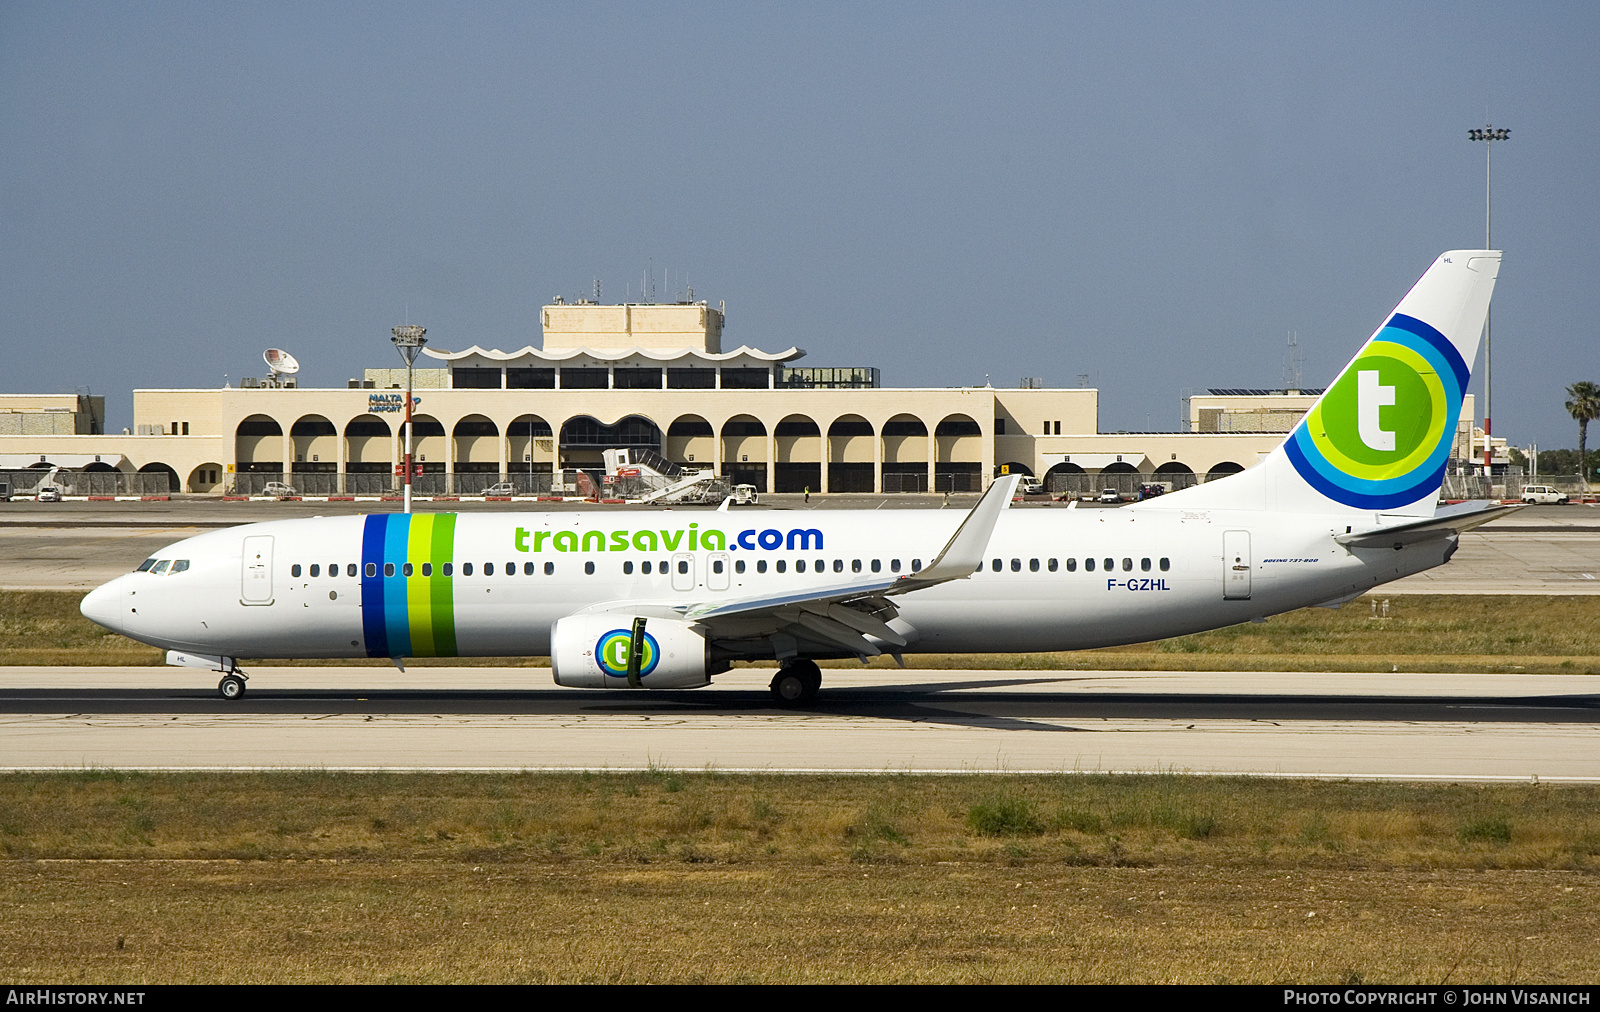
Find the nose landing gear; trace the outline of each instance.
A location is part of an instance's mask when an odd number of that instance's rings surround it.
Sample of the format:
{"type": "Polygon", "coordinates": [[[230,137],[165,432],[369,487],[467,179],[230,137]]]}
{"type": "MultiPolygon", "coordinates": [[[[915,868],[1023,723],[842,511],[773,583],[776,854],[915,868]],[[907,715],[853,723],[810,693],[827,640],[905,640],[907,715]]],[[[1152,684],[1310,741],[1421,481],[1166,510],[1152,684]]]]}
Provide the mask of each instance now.
{"type": "Polygon", "coordinates": [[[808,659],[794,659],[782,665],[771,681],[770,688],[775,702],[781,706],[803,705],[814,700],[820,688],[822,679],[820,668],[815,662],[808,659]]]}
{"type": "Polygon", "coordinates": [[[231,701],[239,699],[245,694],[247,676],[236,670],[225,675],[218,684],[218,692],[223,699],[231,701]]]}

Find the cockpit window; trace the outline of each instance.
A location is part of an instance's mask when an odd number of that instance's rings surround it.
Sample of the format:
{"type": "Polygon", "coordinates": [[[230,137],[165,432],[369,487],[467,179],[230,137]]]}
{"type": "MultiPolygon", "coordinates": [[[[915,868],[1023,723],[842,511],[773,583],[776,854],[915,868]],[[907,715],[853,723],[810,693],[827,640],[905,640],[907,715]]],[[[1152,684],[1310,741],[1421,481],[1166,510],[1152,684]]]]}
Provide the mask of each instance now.
{"type": "Polygon", "coordinates": [[[160,575],[166,572],[170,564],[170,560],[160,560],[150,571],[152,575],[160,575]]]}
{"type": "Polygon", "coordinates": [[[170,571],[173,574],[180,573],[186,571],[190,568],[190,560],[175,560],[170,571]]]}
{"type": "Polygon", "coordinates": [[[135,571],[136,572],[145,572],[151,569],[155,564],[157,560],[153,557],[145,559],[135,571]]]}

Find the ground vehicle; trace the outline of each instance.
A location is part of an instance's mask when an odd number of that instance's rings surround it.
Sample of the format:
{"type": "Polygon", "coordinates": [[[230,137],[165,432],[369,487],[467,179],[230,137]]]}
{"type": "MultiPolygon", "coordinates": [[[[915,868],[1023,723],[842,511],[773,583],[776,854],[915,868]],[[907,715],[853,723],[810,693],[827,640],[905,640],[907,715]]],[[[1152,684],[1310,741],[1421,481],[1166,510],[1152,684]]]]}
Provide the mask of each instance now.
{"type": "Polygon", "coordinates": [[[298,495],[297,490],[292,486],[282,482],[267,482],[263,490],[263,495],[282,497],[298,495]]]}
{"type": "Polygon", "coordinates": [[[551,656],[556,683],[573,688],[695,689],[739,660],[777,662],[771,690],[780,703],[806,702],[822,685],[818,659],[914,654],[1085,649],[1192,633],[1308,606],[1347,601],[1377,585],[1444,564],[1457,548],[1459,533],[1522,506],[1472,503],[1435,509],[1501,258],[1491,251],[1451,251],[1439,257],[1279,446],[1254,468],[1114,511],[1009,509],[1018,476],[1001,476],[972,510],[628,511],[393,513],[286,520],[209,531],[165,548],[142,567],[89,593],[80,606],[86,618],[167,651],[169,663],[218,671],[227,699],[244,692],[238,656],[308,657],[551,656]]]}
{"type": "Polygon", "coordinates": [[[61,491],[58,486],[48,485],[44,485],[39,487],[36,493],[36,501],[43,502],[61,502],[61,491]]]}
{"type": "Polygon", "coordinates": [[[9,501],[12,495],[12,489],[9,481],[0,480],[0,501],[9,501]]]}
{"type": "Polygon", "coordinates": [[[481,495],[498,497],[505,496],[511,496],[515,494],[515,489],[512,482],[500,482],[483,489],[481,495]]]}
{"type": "Polygon", "coordinates": [[[1029,495],[1044,494],[1046,490],[1042,480],[1034,476],[1022,476],[1018,482],[1017,493],[1025,496],[1029,495]]]}
{"type": "Polygon", "coordinates": [[[754,485],[746,484],[739,484],[732,487],[731,496],[734,503],[741,505],[753,505],[759,502],[758,492],[754,485]]]}
{"type": "Polygon", "coordinates": [[[1141,485],[1138,492],[1138,499],[1143,500],[1151,498],[1165,494],[1168,490],[1165,485],[1158,483],[1147,483],[1141,485]]]}
{"type": "Polygon", "coordinates": [[[1523,502],[1531,504],[1565,504],[1570,502],[1570,496],[1551,486],[1545,485],[1524,485],[1520,497],[1523,502]]]}
{"type": "Polygon", "coordinates": [[[1114,488],[1105,488],[1101,492],[1097,500],[1102,503],[1119,503],[1123,500],[1120,492],[1114,488]]]}

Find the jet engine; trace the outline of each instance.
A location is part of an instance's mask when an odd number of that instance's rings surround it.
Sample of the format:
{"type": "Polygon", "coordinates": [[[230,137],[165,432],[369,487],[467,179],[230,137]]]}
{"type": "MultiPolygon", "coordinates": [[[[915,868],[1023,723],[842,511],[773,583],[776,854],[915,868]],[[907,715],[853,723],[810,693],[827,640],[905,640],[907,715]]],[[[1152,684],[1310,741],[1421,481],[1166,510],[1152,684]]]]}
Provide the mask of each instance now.
{"type": "Polygon", "coordinates": [[[621,612],[573,615],[556,621],[551,628],[551,656],[555,682],[568,688],[693,688],[710,684],[710,666],[707,640],[689,623],[677,619],[636,617],[621,612]]]}

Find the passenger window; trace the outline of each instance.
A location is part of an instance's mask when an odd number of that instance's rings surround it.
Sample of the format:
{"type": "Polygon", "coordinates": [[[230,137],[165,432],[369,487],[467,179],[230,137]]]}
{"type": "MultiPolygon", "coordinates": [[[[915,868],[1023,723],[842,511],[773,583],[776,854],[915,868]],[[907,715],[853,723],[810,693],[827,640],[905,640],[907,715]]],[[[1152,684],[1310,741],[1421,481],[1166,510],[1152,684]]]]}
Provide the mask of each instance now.
{"type": "Polygon", "coordinates": [[[922,561],[919,559],[913,559],[911,562],[911,571],[914,573],[919,572],[922,567],[922,561]]]}
{"type": "MultiPolygon", "coordinates": [[[[835,559],[833,562],[833,571],[837,573],[843,573],[843,560],[835,559]]],[[[860,567],[858,559],[855,566],[855,570],[859,572],[860,567]]]]}
{"type": "Polygon", "coordinates": [[[891,572],[898,573],[901,571],[901,563],[899,559],[892,559],[890,565],[891,572]]]}
{"type": "Polygon", "coordinates": [[[1030,571],[1036,573],[1040,571],[1040,562],[1038,558],[1030,559],[1029,566],[1030,571]]]}
{"type": "Polygon", "coordinates": [[[786,561],[781,559],[776,561],[776,572],[780,574],[785,573],[786,569],[786,561]]]}
{"type": "MultiPolygon", "coordinates": [[[[309,577],[316,578],[320,576],[320,564],[312,564],[309,568],[309,577]]],[[[173,572],[177,572],[178,570],[176,565],[174,565],[173,572]]]]}
{"type": "Polygon", "coordinates": [[[1066,570],[1069,572],[1075,572],[1077,568],[1077,563],[1075,558],[1068,558],[1066,561],[1066,570]]]}
{"type": "Polygon", "coordinates": [[[852,560],[852,573],[861,573],[863,568],[861,559],[852,560]]]}
{"type": "Polygon", "coordinates": [[[425,562],[421,564],[421,575],[425,577],[431,577],[433,574],[433,568],[431,562],[425,562]]]}
{"type": "Polygon", "coordinates": [[[517,571],[516,563],[513,561],[505,564],[505,575],[510,576],[514,576],[517,571]]]}
{"type": "Polygon", "coordinates": [[[1048,572],[1058,572],[1058,560],[1054,558],[1050,558],[1047,563],[1048,572]]]}
{"type": "Polygon", "coordinates": [[[826,562],[822,559],[816,559],[814,569],[818,573],[824,573],[826,569],[826,562]]]}
{"type": "Polygon", "coordinates": [[[1132,571],[1133,567],[1133,559],[1125,557],[1122,561],[1122,569],[1126,572],[1132,571]]]}
{"type": "Polygon", "coordinates": [[[340,565],[336,563],[334,564],[329,564],[327,568],[327,575],[330,577],[339,577],[340,565]]]}
{"type": "Polygon", "coordinates": [[[377,573],[377,565],[374,563],[366,563],[364,569],[365,576],[368,578],[376,577],[377,573]]]}
{"type": "Polygon", "coordinates": [[[746,569],[746,564],[743,559],[735,561],[735,572],[739,574],[745,573],[746,569]]]}
{"type": "Polygon", "coordinates": [[[1142,571],[1147,572],[1151,571],[1152,566],[1151,559],[1146,557],[1147,558],[1141,558],[1140,566],[1142,571]]]}
{"type": "MultiPolygon", "coordinates": [[[[536,564],[530,561],[524,563],[523,570],[524,574],[531,576],[536,574],[536,564]]],[[[589,571],[592,572],[592,563],[589,571]]]]}
{"type": "Polygon", "coordinates": [[[395,577],[395,567],[393,563],[384,563],[384,576],[390,578],[395,577]]]}
{"type": "Polygon", "coordinates": [[[1096,568],[1096,561],[1093,557],[1085,559],[1085,572],[1093,572],[1096,568]]]}
{"type": "Polygon", "coordinates": [[[626,575],[631,575],[634,570],[634,565],[632,561],[624,561],[622,567],[622,572],[626,575]]]}
{"type": "MultiPolygon", "coordinates": [[[[302,574],[302,568],[300,564],[293,564],[291,567],[291,576],[298,579],[302,574]]],[[[165,571],[169,565],[167,561],[162,561],[152,572],[155,574],[159,574],[165,571]]]]}
{"type": "Polygon", "coordinates": [[[414,570],[413,563],[407,562],[402,565],[402,572],[403,576],[408,578],[413,576],[414,570]]]}
{"type": "Polygon", "coordinates": [[[645,561],[641,563],[641,573],[644,575],[651,575],[652,571],[652,563],[649,561],[645,561]]]}
{"type": "Polygon", "coordinates": [[[469,562],[463,564],[462,571],[463,577],[471,577],[473,574],[473,564],[469,562]]]}
{"type": "Polygon", "coordinates": [[[346,571],[348,576],[352,578],[356,577],[358,572],[357,564],[352,563],[347,565],[346,571]]]}
{"type": "Polygon", "coordinates": [[[170,572],[174,574],[186,571],[190,568],[190,560],[176,560],[173,564],[170,572]]]}
{"type": "Polygon", "coordinates": [[[495,564],[491,562],[486,562],[484,565],[484,576],[493,576],[495,572],[495,564]]]}
{"type": "Polygon", "coordinates": [[[678,563],[678,574],[687,574],[689,571],[689,564],[687,560],[680,560],[678,563]]]}
{"type": "Polygon", "coordinates": [[[145,559],[135,571],[136,572],[147,572],[154,566],[157,560],[154,557],[145,559]]]}
{"type": "Polygon", "coordinates": [[[662,575],[667,575],[670,571],[668,560],[663,559],[658,564],[658,572],[662,575]]]}
{"type": "Polygon", "coordinates": [[[544,565],[544,572],[546,576],[555,574],[555,567],[553,562],[546,562],[544,565]]]}
{"type": "MultiPolygon", "coordinates": [[[[585,571],[586,575],[593,575],[595,571],[595,565],[593,561],[585,561],[585,571]]],[[[530,562],[528,565],[533,566],[530,562]]]]}
{"type": "Polygon", "coordinates": [[[876,573],[881,572],[881,560],[877,559],[873,559],[871,562],[871,572],[876,573]]]}
{"type": "MultiPolygon", "coordinates": [[[[154,568],[150,570],[152,575],[159,575],[164,573],[168,568],[170,564],[170,560],[161,560],[155,564],[154,568]]],[[[300,576],[300,566],[297,564],[291,567],[291,574],[294,576],[300,576]]]]}
{"type": "Polygon", "coordinates": [[[1115,570],[1115,560],[1111,558],[1103,559],[1105,571],[1110,572],[1115,570]]]}
{"type": "Polygon", "coordinates": [[[1022,568],[1021,560],[1018,558],[1012,558],[1010,567],[1013,572],[1020,572],[1022,568]]]}
{"type": "Polygon", "coordinates": [[[453,563],[444,563],[442,566],[442,575],[446,577],[451,577],[453,573],[453,563]]]}
{"type": "Polygon", "coordinates": [[[992,571],[997,573],[1002,571],[1003,565],[1003,561],[998,558],[994,558],[991,563],[992,571]]]}
{"type": "Polygon", "coordinates": [[[758,560],[756,564],[756,570],[758,574],[764,574],[767,570],[767,561],[763,559],[764,560],[758,560]]]}
{"type": "Polygon", "coordinates": [[[805,560],[801,559],[796,561],[795,565],[796,567],[796,572],[801,573],[806,572],[807,565],[805,560]]]}
{"type": "Polygon", "coordinates": [[[722,560],[717,559],[712,561],[712,571],[715,573],[720,574],[724,572],[724,564],[722,560]]]}
{"type": "Polygon", "coordinates": [[[1169,570],[1170,566],[1170,560],[1167,558],[1161,558],[1159,561],[1159,567],[1161,571],[1165,572],[1169,570]]]}

